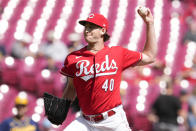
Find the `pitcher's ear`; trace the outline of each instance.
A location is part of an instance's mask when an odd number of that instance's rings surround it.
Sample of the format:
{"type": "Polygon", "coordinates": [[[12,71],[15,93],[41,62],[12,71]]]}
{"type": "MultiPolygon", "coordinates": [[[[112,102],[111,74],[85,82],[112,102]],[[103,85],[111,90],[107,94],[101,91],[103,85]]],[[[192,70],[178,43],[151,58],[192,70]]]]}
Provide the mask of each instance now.
{"type": "Polygon", "coordinates": [[[106,29],[104,28],[102,28],[102,34],[103,36],[106,32],[106,29]]]}

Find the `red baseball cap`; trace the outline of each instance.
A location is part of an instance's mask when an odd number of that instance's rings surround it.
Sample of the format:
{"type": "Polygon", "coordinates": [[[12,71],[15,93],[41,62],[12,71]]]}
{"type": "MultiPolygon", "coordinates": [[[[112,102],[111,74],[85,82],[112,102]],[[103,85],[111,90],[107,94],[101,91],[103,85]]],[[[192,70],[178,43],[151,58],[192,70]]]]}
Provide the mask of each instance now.
{"type": "Polygon", "coordinates": [[[108,30],[108,21],[103,15],[99,14],[97,14],[93,13],[88,16],[87,20],[80,20],[79,22],[80,24],[85,26],[86,23],[89,22],[97,25],[103,28],[107,28],[105,29],[108,30]]]}

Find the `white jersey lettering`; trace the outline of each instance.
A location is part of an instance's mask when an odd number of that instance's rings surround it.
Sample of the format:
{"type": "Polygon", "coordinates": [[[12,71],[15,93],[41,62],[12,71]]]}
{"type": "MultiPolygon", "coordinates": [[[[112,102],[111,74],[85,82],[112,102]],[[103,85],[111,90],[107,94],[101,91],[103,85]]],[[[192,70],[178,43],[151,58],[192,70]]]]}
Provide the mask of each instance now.
{"type": "Polygon", "coordinates": [[[101,76],[112,75],[116,74],[118,69],[118,68],[114,59],[113,58],[110,64],[109,62],[109,57],[107,54],[105,57],[105,61],[104,61],[100,64],[96,63],[95,65],[90,65],[90,62],[87,60],[81,60],[76,63],[76,68],[80,70],[77,73],[76,71],[76,76],[79,77],[83,74],[85,75],[81,77],[81,78],[86,81],[92,78],[93,78],[94,74],[94,70],[96,71],[96,75],[95,77],[101,76]],[[90,67],[88,71],[88,68],[90,66],[92,67],[90,67]],[[104,72],[106,71],[111,71],[109,72],[104,72]]]}

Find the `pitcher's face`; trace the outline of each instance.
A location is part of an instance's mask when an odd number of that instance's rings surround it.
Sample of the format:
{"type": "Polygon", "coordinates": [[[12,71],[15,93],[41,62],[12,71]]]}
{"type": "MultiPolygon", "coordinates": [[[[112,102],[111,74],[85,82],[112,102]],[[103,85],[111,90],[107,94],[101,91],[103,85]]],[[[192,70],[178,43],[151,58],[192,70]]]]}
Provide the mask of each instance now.
{"type": "Polygon", "coordinates": [[[103,39],[102,36],[103,32],[102,34],[102,28],[96,25],[91,23],[87,23],[85,26],[84,33],[84,37],[87,43],[96,43],[96,42],[101,40],[99,39],[103,39]]]}

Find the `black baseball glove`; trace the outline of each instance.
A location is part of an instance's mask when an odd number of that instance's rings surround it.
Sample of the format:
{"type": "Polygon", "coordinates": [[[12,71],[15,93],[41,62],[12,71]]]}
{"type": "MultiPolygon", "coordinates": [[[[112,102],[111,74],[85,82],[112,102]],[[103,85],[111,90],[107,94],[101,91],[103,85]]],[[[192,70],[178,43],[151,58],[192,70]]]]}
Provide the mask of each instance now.
{"type": "Polygon", "coordinates": [[[66,118],[67,114],[69,110],[71,101],[59,98],[50,94],[46,93],[45,92],[43,96],[44,100],[45,114],[50,122],[53,124],[58,125],[62,124],[63,122],[66,118]]]}

